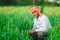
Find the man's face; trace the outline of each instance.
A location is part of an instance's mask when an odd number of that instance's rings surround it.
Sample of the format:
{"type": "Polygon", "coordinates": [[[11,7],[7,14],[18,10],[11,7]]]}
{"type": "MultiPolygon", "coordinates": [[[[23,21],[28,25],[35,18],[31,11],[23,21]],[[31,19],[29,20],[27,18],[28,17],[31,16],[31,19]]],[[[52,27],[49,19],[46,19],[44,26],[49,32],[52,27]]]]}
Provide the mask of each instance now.
{"type": "Polygon", "coordinates": [[[32,14],[37,18],[39,16],[37,12],[33,12],[32,14]]]}

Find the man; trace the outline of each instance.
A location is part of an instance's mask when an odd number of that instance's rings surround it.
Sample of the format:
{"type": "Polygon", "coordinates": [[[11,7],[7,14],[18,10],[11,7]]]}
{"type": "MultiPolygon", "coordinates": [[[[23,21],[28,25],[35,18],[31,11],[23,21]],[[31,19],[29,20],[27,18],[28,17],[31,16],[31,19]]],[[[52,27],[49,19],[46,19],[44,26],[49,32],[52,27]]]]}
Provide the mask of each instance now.
{"type": "Polygon", "coordinates": [[[47,31],[51,28],[51,25],[49,19],[46,17],[48,16],[46,16],[41,13],[39,8],[37,7],[33,7],[31,10],[32,14],[35,16],[33,29],[28,32],[32,35],[33,35],[34,40],[44,40],[47,35],[47,31]]]}

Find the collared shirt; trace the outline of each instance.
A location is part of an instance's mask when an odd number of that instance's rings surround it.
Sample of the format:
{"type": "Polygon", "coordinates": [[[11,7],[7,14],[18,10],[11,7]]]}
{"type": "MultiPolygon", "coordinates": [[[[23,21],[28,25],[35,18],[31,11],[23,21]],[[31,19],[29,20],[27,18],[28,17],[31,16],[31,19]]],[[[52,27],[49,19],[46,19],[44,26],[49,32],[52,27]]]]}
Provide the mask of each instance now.
{"type": "Polygon", "coordinates": [[[51,25],[49,19],[48,20],[47,16],[43,15],[44,16],[37,18],[39,19],[35,18],[34,21],[33,31],[34,30],[38,31],[36,32],[40,31],[44,31],[44,32],[48,30],[50,27],[51,29],[51,25]]]}

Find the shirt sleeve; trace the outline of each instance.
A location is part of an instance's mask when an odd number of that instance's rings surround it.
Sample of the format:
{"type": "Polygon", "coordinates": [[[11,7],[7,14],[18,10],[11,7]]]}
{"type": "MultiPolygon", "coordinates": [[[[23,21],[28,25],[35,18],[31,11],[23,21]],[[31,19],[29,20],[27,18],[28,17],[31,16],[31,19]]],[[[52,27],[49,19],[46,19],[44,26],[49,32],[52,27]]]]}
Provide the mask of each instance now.
{"type": "Polygon", "coordinates": [[[38,32],[39,31],[46,31],[48,29],[47,25],[49,21],[48,20],[47,18],[42,18],[41,21],[41,25],[38,29],[34,29],[38,32]]]}
{"type": "Polygon", "coordinates": [[[35,28],[35,25],[34,24],[32,30],[36,29],[35,28]]]}
{"type": "Polygon", "coordinates": [[[34,30],[36,25],[35,24],[35,20],[34,18],[34,22],[32,30],[34,30]]]}

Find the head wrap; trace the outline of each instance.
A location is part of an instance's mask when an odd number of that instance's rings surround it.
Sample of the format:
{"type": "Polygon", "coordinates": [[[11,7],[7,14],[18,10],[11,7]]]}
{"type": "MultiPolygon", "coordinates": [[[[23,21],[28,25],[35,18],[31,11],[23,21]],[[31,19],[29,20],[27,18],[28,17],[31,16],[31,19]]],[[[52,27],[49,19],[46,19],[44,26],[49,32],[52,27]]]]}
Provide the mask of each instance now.
{"type": "Polygon", "coordinates": [[[40,13],[40,8],[36,7],[34,7],[32,8],[31,9],[32,14],[34,12],[40,13]]]}

